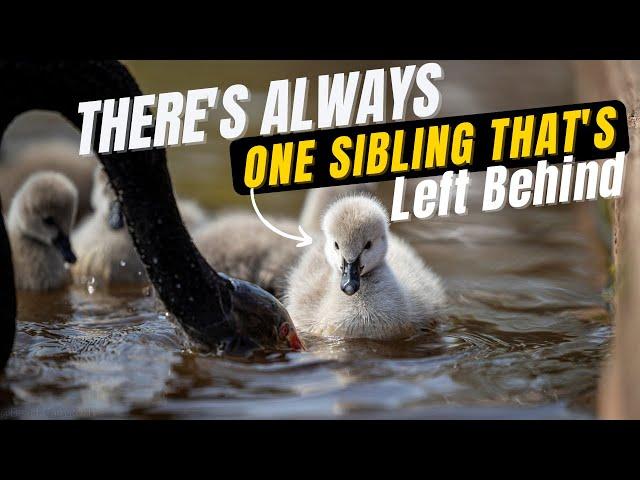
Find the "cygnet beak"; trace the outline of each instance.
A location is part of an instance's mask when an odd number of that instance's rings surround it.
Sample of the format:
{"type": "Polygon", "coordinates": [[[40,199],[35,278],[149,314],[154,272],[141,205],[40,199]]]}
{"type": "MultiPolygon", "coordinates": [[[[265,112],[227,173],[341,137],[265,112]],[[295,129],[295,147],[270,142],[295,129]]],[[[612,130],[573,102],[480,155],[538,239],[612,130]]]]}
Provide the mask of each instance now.
{"type": "Polygon", "coordinates": [[[112,230],[121,230],[124,226],[124,220],[121,205],[119,201],[116,200],[111,203],[110,208],[108,220],[109,225],[112,230]]]}
{"type": "Polygon", "coordinates": [[[343,259],[342,277],[341,282],[341,288],[344,293],[350,296],[356,293],[360,287],[360,259],[359,257],[354,261],[350,263],[343,259]]]}
{"type": "Polygon", "coordinates": [[[53,241],[53,245],[60,253],[65,261],[70,264],[74,264],[77,260],[76,256],[73,251],[68,236],[62,232],[60,230],[58,234],[53,241]]]}

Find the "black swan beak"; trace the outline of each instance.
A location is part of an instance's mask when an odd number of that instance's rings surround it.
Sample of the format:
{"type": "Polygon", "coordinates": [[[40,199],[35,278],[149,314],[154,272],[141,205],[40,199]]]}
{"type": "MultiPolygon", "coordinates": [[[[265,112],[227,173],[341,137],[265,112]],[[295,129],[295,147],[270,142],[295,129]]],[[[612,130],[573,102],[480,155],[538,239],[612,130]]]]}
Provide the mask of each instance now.
{"type": "Polygon", "coordinates": [[[124,221],[121,204],[117,199],[111,203],[110,208],[108,219],[108,224],[112,230],[121,230],[124,226],[124,221]]]}
{"type": "Polygon", "coordinates": [[[354,261],[350,263],[343,259],[343,270],[341,284],[342,291],[349,296],[354,294],[360,289],[360,258],[358,258],[354,261]]]}
{"type": "Polygon", "coordinates": [[[65,233],[59,232],[53,242],[54,247],[60,252],[63,258],[66,262],[70,264],[74,264],[77,260],[76,256],[73,251],[70,243],[69,238],[65,233]]]}

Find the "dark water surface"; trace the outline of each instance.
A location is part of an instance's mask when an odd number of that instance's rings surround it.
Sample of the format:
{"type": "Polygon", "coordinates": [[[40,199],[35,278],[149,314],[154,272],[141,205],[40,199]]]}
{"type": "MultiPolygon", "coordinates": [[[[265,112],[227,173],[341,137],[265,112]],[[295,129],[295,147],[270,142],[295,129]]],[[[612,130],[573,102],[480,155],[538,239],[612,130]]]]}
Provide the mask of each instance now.
{"type": "MultiPolygon", "coordinates": [[[[612,329],[603,294],[607,281],[608,256],[596,204],[588,203],[481,214],[476,202],[483,176],[473,176],[470,215],[395,224],[392,229],[410,241],[434,270],[443,277],[451,300],[436,334],[399,342],[352,341],[306,338],[309,351],[255,363],[240,363],[186,350],[162,306],[143,289],[100,291],[88,286],[51,294],[20,294],[17,345],[4,380],[0,381],[0,418],[516,418],[591,418],[600,363],[605,357],[612,329]]],[[[445,62],[443,115],[568,103],[573,99],[570,66],[561,62],[445,62]]],[[[240,82],[251,72],[252,90],[266,89],[269,80],[355,69],[362,65],[346,62],[318,64],[312,68],[298,62],[248,64],[244,62],[185,63],[179,67],[161,62],[129,62],[146,92],[158,92],[240,82]]],[[[197,198],[213,211],[232,203],[250,209],[249,199],[232,194],[226,144],[212,132],[206,145],[169,149],[171,168],[179,192],[197,198]]],[[[295,192],[260,197],[266,212],[297,214],[303,194],[295,192]]],[[[5,146],[5,153],[26,133],[36,131],[35,121],[14,129],[5,146]]],[[[388,185],[380,193],[390,208],[388,185]]]]}

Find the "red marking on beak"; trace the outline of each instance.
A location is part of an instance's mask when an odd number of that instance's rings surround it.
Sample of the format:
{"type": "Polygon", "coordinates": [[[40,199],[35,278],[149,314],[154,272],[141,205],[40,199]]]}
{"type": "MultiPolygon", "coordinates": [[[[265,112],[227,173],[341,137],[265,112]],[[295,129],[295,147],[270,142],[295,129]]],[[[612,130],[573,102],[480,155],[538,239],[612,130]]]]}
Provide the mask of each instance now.
{"type": "Polygon", "coordinates": [[[295,351],[305,350],[304,344],[302,342],[295,331],[295,330],[292,329],[288,335],[287,338],[290,347],[295,351]]]}

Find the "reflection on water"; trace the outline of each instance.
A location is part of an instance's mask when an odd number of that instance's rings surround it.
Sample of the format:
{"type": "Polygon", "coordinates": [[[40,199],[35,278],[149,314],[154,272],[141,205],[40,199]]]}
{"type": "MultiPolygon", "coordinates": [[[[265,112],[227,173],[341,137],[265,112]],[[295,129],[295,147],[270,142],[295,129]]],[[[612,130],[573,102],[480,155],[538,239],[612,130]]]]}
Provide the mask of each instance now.
{"type": "Polygon", "coordinates": [[[611,330],[601,291],[603,283],[604,252],[593,248],[593,238],[582,228],[576,206],[527,210],[528,222],[516,228],[509,220],[524,212],[505,211],[498,215],[470,215],[465,218],[406,224],[396,230],[411,240],[435,270],[445,277],[452,302],[435,334],[398,342],[358,341],[306,338],[309,351],[257,364],[235,362],[185,351],[176,330],[154,298],[139,290],[91,294],[78,287],[62,295],[21,295],[17,349],[8,369],[9,394],[2,415],[25,418],[72,417],[198,418],[221,417],[294,418],[298,417],[371,416],[516,416],[571,417],[591,414],[598,366],[605,353],[611,330]]]}
{"type": "MultiPolygon", "coordinates": [[[[309,418],[571,418],[592,416],[598,367],[605,355],[612,329],[602,293],[607,281],[607,252],[598,236],[595,204],[587,203],[479,215],[477,201],[483,175],[473,175],[470,215],[394,224],[393,230],[409,240],[445,282],[451,299],[443,320],[432,335],[396,342],[305,338],[309,351],[245,364],[185,350],[177,331],[153,296],[142,290],[93,291],[76,287],[62,294],[21,294],[16,348],[4,380],[0,381],[0,417],[7,418],[309,418]]],[[[567,67],[557,64],[541,70],[528,64],[487,66],[445,63],[452,96],[444,98],[451,114],[570,102],[567,67]],[[509,98],[490,96],[489,80],[519,86],[509,98]],[[527,69],[537,71],[533,78],[523,76],[527,69]]],[[[196,196],[213,209],[227,204],[227,197],[240,204],[247,199],[231,196],[227,160],[191,156],[192,149],[169,150],[178,191],[196,196]],[[199,186],[203,176],[195,164],[221,170],[199,186]]],[[[172,85],[169,76],[150,84],[161,64],[132,64],[147,91],[164,91],[183,87],[172,85]]],[[[287,204],[287,213],[296,214],[302,195],[294,192],[263,197],[268,212],[287,204]]],[[[296,62],[279,72],[264,71],[261,82],[290,76],[296,62]]],[[[380,194],[390,206],[390,186],[385,186],[380,194]]],[[[211,86],[212,82],[196,85],[183,78],[184,87],[211,86]]],[[[193,67],[215,77],[215,71],[200,65],[193,67]]],[[[224,152],[223,148],[212,140],[211,151],[224,152]]],[[[341,69],[325,64],[322,73],[341,69]]]]}

